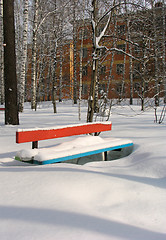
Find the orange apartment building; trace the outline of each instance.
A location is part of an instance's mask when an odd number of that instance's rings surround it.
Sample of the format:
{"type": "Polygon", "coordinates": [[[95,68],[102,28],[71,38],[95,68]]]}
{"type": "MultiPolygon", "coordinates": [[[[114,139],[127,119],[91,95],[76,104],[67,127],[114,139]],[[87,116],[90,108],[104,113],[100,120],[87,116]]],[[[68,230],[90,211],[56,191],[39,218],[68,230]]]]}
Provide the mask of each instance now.
{"type": "MultiPolygon", "coordinates": [[[[118,98],[120,97],[129,98],[131,93],[130,70],[130,57],[118,51],[114,51],[108,52],[103,48],[100,53],[100,62],[98,74],[99,94],[101,90],[108,93],[108,98],[118,98]]],[[[57,100],[61,94],[62,99],[73,99],[74,73],[74,64],[73,41],[68,39],[62,47],[62,58],[60,62],[60,55],[59,50],[57,55],[56,76],[57,100]],[[60,63],[62,70],[62,77],[60,83],[60,63]]],[[[92,75],[92,55],[93,51],[91,22],[89,20],[85,20],[83,45],[82,72],[82,99],[87,99],[89,94],[90,86],[92,75]]],[[[120,17],[118,17],[115,34],[117,38],[115,45],[116,49],[121,49],[128,53],[129,53],[129,44],[125,41],[126,37],[126,22],[120,17]]],[[[41,91],[42,93],[41,100],[50,100],[52,92],[52,76],[53,68],[46,67],[43,76],[41,91]]],[[[132,83],[133,97],[137,98],[142,88],[142,80],[136,70],[139,70],[140,66],[139,62],[133,60],[132,65],[132,73],[133,81],[132,83]]],[[[152,97],[154,94],[154,82],[153,78],[154,74],[154,60],[149,60],[149,70],[146,74],[147,81],[143,83],[144,85],[144,89],[148,90],[144,97],[152,97]],[[151,82],[147,80],[151,78],[151,82]]],[[[82,37],[81,38],[82,30],[82,26],[78,20],[77,31],[77,43],[76,47],[77,57],[76,65],[77,77],[77,96],[79,92],[80,70],[80,53],[82,37]]],[[[113,38],[107,36],[102,39],[102,45],[112,49],[113,43],[113,38]]],[[[136,57],[142,56],[142,52],[134,45],[132,47],[132,55],[136,57]]],[[[108,29],[108,35],[110,34],[110,30],[115,30],[115,26],[111,23],[108,29]]],[[[28,67],[28,78],[29,90],[30,88],[30,67],[28,67]]],[[[143,39],[139,39],[139,43],[141,43],[143,39]]],[[[47,60],[44,64],[48,64],[47,60]]],[[[30,99],[30,92],[28,95],[30,99]]],[[[160,7],[159,11],[161,11],[160,7]]]]}

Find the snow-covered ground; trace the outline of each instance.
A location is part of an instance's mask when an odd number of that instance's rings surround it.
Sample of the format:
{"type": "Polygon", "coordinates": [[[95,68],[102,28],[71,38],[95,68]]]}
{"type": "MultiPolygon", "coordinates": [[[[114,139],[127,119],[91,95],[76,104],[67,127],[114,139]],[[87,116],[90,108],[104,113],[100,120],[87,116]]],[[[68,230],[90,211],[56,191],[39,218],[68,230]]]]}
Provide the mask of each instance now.
{"type": "MultiPolygon", "coordinates": [[[[113,127],[112,131],[103,133],[100,136],[104,138],[111,137],[126,138],[131,139],[134,143],[134,150],[132,154],[127,157],[118,160],[107,162],[91,162],[84,165],[78,165],[63,163],[39,166],[30,165],[26,163],[22,163],[14,160],[15,153],[22,149],[31,149],[31,143],[19,144],[15,144],[15,133],[18,128],[49,127],[79,123],[78,116],[78,106],[74,106],[69,102],[58,103],[58,114],[53,114],[51,102],[41,104],[37,112],[29,110],[31,105],[27,104],[24,113],[20,114],[20,126],[4,126],[4,113],[0,111],[0,240],[55,240],[53,239],[61,240],[117,240],[121,239],[140,240],[166,240],[166,234],[166,120],[161,124],[154,123],[154,110],[150,109],[142,114],[135,114],[140,112],[140,107],[134,106],[134,111],[127,107],[123,107],[113,108],[111,119],[113,127]]],[[[40,147],[52,146],[75,138],[73,137],[38,142],[40,147]]],[[[86,112],[87,106],[83,102],[81,110],[81,122],[86,122],[86,112]]],[[[158,111],[160,114],[161,108],[158,111]]]]}

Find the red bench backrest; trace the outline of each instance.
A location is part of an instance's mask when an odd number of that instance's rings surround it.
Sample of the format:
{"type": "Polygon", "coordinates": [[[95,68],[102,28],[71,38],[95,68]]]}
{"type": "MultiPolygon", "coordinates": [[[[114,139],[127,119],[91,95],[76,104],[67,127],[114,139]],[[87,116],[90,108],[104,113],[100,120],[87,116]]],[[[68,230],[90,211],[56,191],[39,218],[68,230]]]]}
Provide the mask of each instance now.
{"type": "Polygon", "coordinates": [[[96,122],[95,123],[91,123],[75,125],[63,126],[59,128],[43,129],[38,129],[34,130],[30,129],[30,130],[23,129],[19,129],[16,133],[16,143],[33,142],[37,141],[50,139],[57,138],[66,137],[70,136],[77,135],[92,133],[106,131],[111,130],[112,126],[111,122],[104,123],[100,123],[96,122]]]}

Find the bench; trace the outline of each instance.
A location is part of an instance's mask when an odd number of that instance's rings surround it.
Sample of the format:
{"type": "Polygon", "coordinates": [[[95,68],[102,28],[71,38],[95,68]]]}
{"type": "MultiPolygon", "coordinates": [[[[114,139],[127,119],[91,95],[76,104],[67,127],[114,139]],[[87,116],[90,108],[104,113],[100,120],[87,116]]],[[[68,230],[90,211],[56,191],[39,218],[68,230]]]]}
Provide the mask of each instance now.
{"type": "Polygon", "coordinates": [[[104,139],[99,137],[97,133],[111,130],[112,126],[111,122],[94,122],[96,123],[91,123],[71,125],[63,126],[55,128],[29,129],[18,129],[16,133],[16,143],[32,142],[32,149],[30,150],[25,149],[18,152],[15,157],[16,160],[23,161],[36,164],[47,164],[67,161],[84,157],[98,154],[102,154],[103,158],[102,160],[107,160],[109,151],[120,149],[134,145],[130,140],[123,139],[109,138],[104,139]],[[82,135],[86,134],[86,136],[80,137],[68,142],[65,142],[59,145],[53,147],[45,148],[38,148],[38,142],[42,140],[46,140],[56,138],[68,137],[78,135],[82,135]],[[87,135],[94,133],[95,136],[87,135]]]}

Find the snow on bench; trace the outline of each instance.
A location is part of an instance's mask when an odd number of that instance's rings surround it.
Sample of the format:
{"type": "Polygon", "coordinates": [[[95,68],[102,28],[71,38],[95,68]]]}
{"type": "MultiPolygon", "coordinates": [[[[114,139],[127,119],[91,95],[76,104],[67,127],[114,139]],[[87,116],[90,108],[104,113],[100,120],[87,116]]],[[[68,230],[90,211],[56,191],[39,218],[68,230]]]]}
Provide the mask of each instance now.
{"type": "Polygon", "coordinates": [[[38,141],[43,140],[71,136],[75,135],[88,134],[94,133],[111,130],[112,125],[110,121],[106,123],[92,123],[73,125],[64,126],[56,128],[32,129],[19,129],[16,133],[16,142],[19,143],[28,142],[32,142],[33,149],[27,150],[27,149],[17,152],[15,159],[21,161],[25,161],[36,164],[47,164],[60,162],[67,161],[75,159],[77,163],[79,159],[88,156],[99,154],[102,156],[102,160],[107,160],[107,153],[110,151],[127,147],[134,145],[130,140],[123,139],[109,138],[104,139],[98,136],[94,136],[90,135],[82,136],[70,141],[62,143],[53,147],[45,148],[38,148],[38,141]]]}

